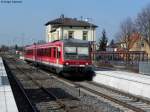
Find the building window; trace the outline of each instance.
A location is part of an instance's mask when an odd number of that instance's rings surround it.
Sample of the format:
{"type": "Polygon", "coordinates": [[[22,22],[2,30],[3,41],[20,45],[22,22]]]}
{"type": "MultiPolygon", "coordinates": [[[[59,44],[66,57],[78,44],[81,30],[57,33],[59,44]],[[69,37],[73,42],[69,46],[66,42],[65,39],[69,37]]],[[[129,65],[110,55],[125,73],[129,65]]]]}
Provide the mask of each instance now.
{"type": "Polygon", "coordinates": [[[88,31],[83,31],[83,40],[88,40],[88,31]]]}
{"type": "Polygon", "coordinates": [[[140,48],[141,46],[139,42],[136,43],[136,48],[140,48]]]}
{"type": "Polygon", "coordinates": [[[68,38],[73,38],[74,36],[74,32],[72,31],[68,31],[68,38]]]}
{"type": "Polygon", "coordinates": [[[142,40],[141,45],[141,47],[144,47],[144,42],[142,40]]]}

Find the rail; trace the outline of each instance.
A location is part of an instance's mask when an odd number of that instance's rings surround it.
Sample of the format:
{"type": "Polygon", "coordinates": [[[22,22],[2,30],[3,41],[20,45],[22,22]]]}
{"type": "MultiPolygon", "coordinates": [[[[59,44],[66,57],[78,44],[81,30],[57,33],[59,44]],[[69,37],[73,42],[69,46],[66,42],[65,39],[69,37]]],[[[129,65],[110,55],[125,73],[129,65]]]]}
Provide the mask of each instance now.
{"type": "MultiPolygon", "coordinates": [[[[70,107],[66,106],[61,100],[60,101],[58,97],[57,99],[57,96],[56,96],[51,92],[47,90],[47,89],[42,86],[42,84],[41,84],[35,80],[25,72],[19,67],[16,65],[15,65],[18,70],[24,74],[31,80],[41,89],[48,95],[49,95],[49,96],[54,98],[58,104],[59,105],[61,106],[58,108],[63,108],[65,112],[69,112],[71,110],[70,107]]],[[[19,83],[20,87],[21,85],[19,81],[17,81],[19,83]]],[[[30,104],[32,105],[31,101],[30,104]]],[[[26,94],[25,91],[24,94],[26,94]]],[[[36,111],[35,111],[33,112],[38,112],[36,111]]],[[[29,98],[28,100],[30,101],[29,98]]],[[[15,79],[17,80],[17,78],[15,79]]],[[[26,96],[27,98],[27,95],[26,96]]]]}
{"type": "MultiPolygon", "coordinates": [[[[72,85],[74,85],[74,87],[79,88],[80,88],[79,91],[79,95],[82,88],[83,89],[90,92],[95,94],[96,95],[100,96],[108,100],[116,103],[131,110],[138,112],[145,112],[145,110],[141,109],[141,108],[128,103],[128,102],[123,101],[121,100],[108,95],[103,92],[96,90],[87,86],[85,86],[81,84],[79,83],[81,82],[73,82],[69,80],[62,78],[59,77],[59,80],[63,80],[61,81],[69,83],[72,85]]],[[[102,87],[101,88],[108,90],[106,91],[111,91],[115,93],[129,98],[132,99],[133,103],[136,102],[140,102],[140,101],[147,105],[149,105],[150,108],[150,101],[140,97],[134,96],[130,94],[122,92],[118,90],[115,90],[106,86],[94,83],[90,81],[86,81],[85,83],[86,83],[97,86],[98,88],[102,87]]],[[[56,76],[55,78],[57,78],[56,76]]]]}
{"type": "Polygon", "coordinates": [[[9,69],[8,65],[6,63],[4,59],[4,64],[8,71],[7,72],[11,73],[12,76],[14,80],[17,84],[22,93],[25,97],[32,111],[33,112],[38,112],[37,108],[35,106],[34,107],[32,103],[26,94],[26,93],[22,85],[16,77],[17,76],[13,75],[9,69]]]}

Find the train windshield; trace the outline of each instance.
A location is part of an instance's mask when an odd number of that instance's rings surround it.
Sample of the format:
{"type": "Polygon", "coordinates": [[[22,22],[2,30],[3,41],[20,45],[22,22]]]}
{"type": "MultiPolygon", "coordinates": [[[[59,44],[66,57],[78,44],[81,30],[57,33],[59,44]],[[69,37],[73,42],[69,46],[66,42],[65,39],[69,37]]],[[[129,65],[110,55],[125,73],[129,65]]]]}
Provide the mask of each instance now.
{"type": "Polygon", "coordinates": [[[65,47],[64,49],[65,55],[65,59],[89,59],[89,51],[88,47],[65,47]]]}
{"type": "Polygon", "coordinates": [[[77,55],[77,51],[76,47],[65,47],[65,54],[70,55],[77,55]]]}
{"type": "Polygon", "coordinates": [[[78,46],[77,51],[79,55],[83,55],[88,56],[89,52],[88,48],[86,47],[79,47],[78,46]]]}

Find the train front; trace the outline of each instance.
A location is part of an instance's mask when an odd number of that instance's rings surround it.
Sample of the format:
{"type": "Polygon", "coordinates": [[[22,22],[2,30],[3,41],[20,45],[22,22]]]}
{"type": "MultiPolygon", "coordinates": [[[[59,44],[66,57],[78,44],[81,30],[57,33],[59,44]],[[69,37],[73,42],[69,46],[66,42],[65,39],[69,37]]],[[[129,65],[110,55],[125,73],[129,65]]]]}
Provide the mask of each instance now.
{"type": "Polygon", "coordinates": [[[75,39],[70,39],[66,41],[64,41],[64,51],[63,49],[64,53],[63,52],[64,56],[64,68],[63,68],[65,72],[68,72],[72,74],[70,75],[85,77],[93,77],[94,75],[94,73],[92,63],[90,56],[90,46],[88,41],[79,40],[75,39]]]}

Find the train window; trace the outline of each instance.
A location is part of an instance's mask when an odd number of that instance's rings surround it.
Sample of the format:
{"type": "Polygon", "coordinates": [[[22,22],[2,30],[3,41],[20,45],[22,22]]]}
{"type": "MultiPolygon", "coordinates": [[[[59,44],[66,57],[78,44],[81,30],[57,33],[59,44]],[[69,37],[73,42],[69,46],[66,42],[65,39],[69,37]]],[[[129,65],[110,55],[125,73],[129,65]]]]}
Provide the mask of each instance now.
{"type": "Polygon", "coordinates": [[[49,50],[49,57],[51,57],[52,52],[51,54],[52,51],[50,47],[49,50]]]}
{"type": "Polygon", "coordinates": [[[46,56],[46,49],[41,49],[42,51],[42,56],[46,56]]]}
{"type": "Polygon", "coordinates": [[[49,52],[47,47],[46,49],[46,56],[50,55],[47,53],[49,52]]]}
{"type": "Polygon", "coordinates": [[[76,47],[65,47],[64,49],[66,54],[77,54],[77,50],[76,47]]]}
{"type": "Polygon", "coordinates": [[[33,54],[33,50],[27,50],[26,53],[28,55],[32,55],[33,54]]]}
{"type": "Polygon", "coordinates": [[[40,56],[42,56],[43,52],[42,54],[42,49],[39,49],[40,56]]]}
{"type": "Polygon", "coordinates": [[[56,48],[54,46],[53,50],[53,54],[55,55],[53,55],[55,59],[56,57],[56,48]]]}
{"type": "Polygon", "coordinates": [[[48,51],[46,47],[45,52],[45,56],[48,56],[48,51]]]}
{"type": "Polygon", "coordinates": [[[46,56],[46,49],[43,49],[43,53],[44,51],[43,55],[46,56]]]}
{"type": "Polygon", "coordinates": [[[40,51],[41,50],[37,49],[37,55],[40,56],[40,51]]]}
{"type": "Polygon", "coordinates": [[[61,56],[61,55],[60,51],[57,51],[57,58],[60,58],[61,56]]]}
{"type": "Polygon", "coordinates": [[[39,56],[41,56],[41,50],[39,49],[38,48],[39,56]]]}
{"type": "Polygon", "coordinates": [[[42,56],[44,56],[44,49],[41,49],[42,53],[42,56]]]}
{"type": "Polygon", "coordinates": [[[39,56],[39,50],[37,50],[37,56],[39,56]]]}
{"type": "Polygon", "coordinates": [[[61,57],[60,48],[58,48],[57,51],[57,58],[60,58],[61,57]]]}
{"type": "Polygon", "coordinates": [[[42,54],[42,56],[44,56],[44,52],[45,53],[43,48],[42,50],[41,48],[42,54]]]}
{"type": "Polygon", "coordinates": [[[42,53],[40,48],[39,51],[39,56],[42,56],[42,53]]]}
{"type": "Polygon", "coordinates": [[[49,58],[50,56],[50,48],[47,48],[46,50],[46,54],[49,58]]]}
{"type": "Polygon", "coordinates": [[[89,53],[88,47],[78,47],[77,50],[78,50],[78,54],[81,55],[88,55],[89,53]]]}

